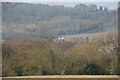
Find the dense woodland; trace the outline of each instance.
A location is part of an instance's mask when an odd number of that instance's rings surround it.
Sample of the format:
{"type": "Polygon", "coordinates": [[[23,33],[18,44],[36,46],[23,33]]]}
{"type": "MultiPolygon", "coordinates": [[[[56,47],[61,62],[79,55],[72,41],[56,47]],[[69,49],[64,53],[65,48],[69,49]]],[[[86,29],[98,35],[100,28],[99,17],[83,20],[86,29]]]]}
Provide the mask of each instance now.
{"type": "Polygon", "coordinates": [[[117,17],[118,19],[117,10],[110,10],[101,6],[92,5],[79,4],[73,7],[66,7],[58,5],[54,6],[47,5],[43,4],[36,4],[18,3],[2,3],[2,10],[3,29],[3,39],[6,40],[13,40],[27,37],[36,38],[43,38],[52,39],[59,36],[63,35],[74,34],[89,33],[98,32],[102,32],[112,30],[117,30],[117,17]]]}

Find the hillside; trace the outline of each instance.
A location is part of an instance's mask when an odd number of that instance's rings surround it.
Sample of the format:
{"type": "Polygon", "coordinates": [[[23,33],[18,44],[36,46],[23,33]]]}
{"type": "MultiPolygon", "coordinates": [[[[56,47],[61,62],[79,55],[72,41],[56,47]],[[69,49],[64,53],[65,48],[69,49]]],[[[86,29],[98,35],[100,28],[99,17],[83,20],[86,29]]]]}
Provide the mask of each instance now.
{"type": "Polygon", "coordinates": [[[63,37],[65,40],[66,41],[79,42],[85,42],[87,39],[88,37],[89,41],[90,41],[94,39],[99,36],[104,35],[105,35],[109,32],[99,32],[101,33],[96,33],[84,34],[80,34],[66,35],[60,36],[54,39],[55,41],[58,40],[59,37],[63,37]]]}
{"type": "Polygon", "coordinates": [[[2,12],[3,16],[2,20],[3,24],[2,30],[3,32],[3,40],[13,40],[23,38],[43,38],[52,39],[63,35],[82,34],[99,32],[103,32],[111,30],[117,30],[117,10],[110,10],[106,8],[102,7],[98,7],[95,5],[90,4],[92,5],[79,4],[74,7],[55,6],[53,6],[42,4],[37,4],[19,3],[2,3],[2,12]]]}
{"type": "MultiPolygon", "coordinates": [[[[113,34],[117,31],[109,31],[105,32],[101,32],[93,33],[79,34],[67,35],[63,35],[53,39],[55,41],[59,40],[59,38],[64,38],[65,41],[76,42],[76,43],[80,42],[81,43],[90,41],[90,42],[97,39],[97,38],[102,37],[104,36],[105,38],[108,34],[112,33],[110,34],[113,34]]],[[[117,33],[116,36],[118,36],[117,33]]]]}
{"type": "MultiPolygon", "coordinates": [[[[118,49],[118,23],[119,23],[117,19],[119,14],[117,10],[110,10],[106,8],[97,6],[93,4],[89,5],[79,4],[73,7],[58,6],[60,5],[53,6],[45,4],[15,3],[5,2],[7,3],[2,3],[2,27],[0,27],[2,30],[2,38],[1,43],[2,55],[1,53],[2,59],[2,77],[6,78],[7,77],[12,79],[12,76],[22,76],[26,77],[28,76],[36,78],[40,77],[46,79],[45,75],[61,75],[61,77],[65,75],[93,75],[104,75],[116,75],[120,74],[119,65],[120,58],[120,53],[118,49]]],[[[111,78],[108,80],[112,80],[113,76],[109,76],[111,78]]],[[[60,76],[56,78],[61,79],[60,76]]],[[[78,78],[81,76],[75,76],[78,78]]],[[[71,77],[66,77],[66,79],[71,77]]]]}

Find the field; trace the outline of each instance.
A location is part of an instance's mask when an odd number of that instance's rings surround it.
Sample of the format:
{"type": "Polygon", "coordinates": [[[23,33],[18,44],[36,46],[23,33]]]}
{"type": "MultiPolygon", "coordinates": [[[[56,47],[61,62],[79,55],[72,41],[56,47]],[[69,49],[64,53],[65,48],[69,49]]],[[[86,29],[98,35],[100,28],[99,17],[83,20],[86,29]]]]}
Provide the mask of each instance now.
{"type": "Polygon", "coordinates": [[[85,42],[87,37],[89,40],[90,41],[91,41],[99,37],[104,35],[105,38],[110,32],[113,33],[116,31],[109,31],[107,32],[101,32],[93,33],[79,34],[65,35],[60,36],[54,39],[55,41],[58,40],[59,37],[61,37],[65,38],[66,41],[77,42],[85,42]]]}

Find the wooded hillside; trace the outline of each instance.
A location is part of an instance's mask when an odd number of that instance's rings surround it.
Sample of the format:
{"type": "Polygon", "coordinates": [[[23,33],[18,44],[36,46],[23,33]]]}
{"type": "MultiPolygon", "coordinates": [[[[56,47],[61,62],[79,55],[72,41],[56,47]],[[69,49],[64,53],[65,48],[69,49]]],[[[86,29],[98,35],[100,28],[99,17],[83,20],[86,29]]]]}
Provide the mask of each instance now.
{"type": "Polygon", "coordinates": [[[2,17],[3,23],[3,39],[6,40],[11,40],[28,37],[35,38],[44,38],[51,39],[59,36],[71,34],[91,33],[96,32],[100,32],[112,30],[116,30],[117,28],[117,10],[110,10],[106,8],[102,7],[99,7],[93,4],[94,5],[90,4],[92,5],[79,4],[74,7],[55,6],[53,6],[42,4],[37,4],[19,3],[2,3],[2,13],[3,19],[2,17]]]}

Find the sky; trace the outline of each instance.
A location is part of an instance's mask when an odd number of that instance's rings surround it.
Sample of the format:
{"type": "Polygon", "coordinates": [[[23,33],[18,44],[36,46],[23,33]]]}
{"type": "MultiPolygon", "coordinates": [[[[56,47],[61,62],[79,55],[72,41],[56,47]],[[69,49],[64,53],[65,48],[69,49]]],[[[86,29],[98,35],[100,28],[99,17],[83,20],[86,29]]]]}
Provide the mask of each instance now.
{"type": "Polygon", "coordinates": [[[21,2],[34,3],[39,3],[53,5],[63,5],[69,7],[71,7],[72,5],[72,7],[76,5],[77,4],[82,4],[80,3],[87,4],[95,4],[99,6],[107,7],[108,9],[113,10],[118,8],[118,3],[120,0],[0,0],[0,1],[5,2],[21,2]]]}
{"type": "Polygon", "coordinates": [[[120,1],[120,0],[0,0],[3,2],[9,1],[12,2],[116,2],[120,1]]]}

